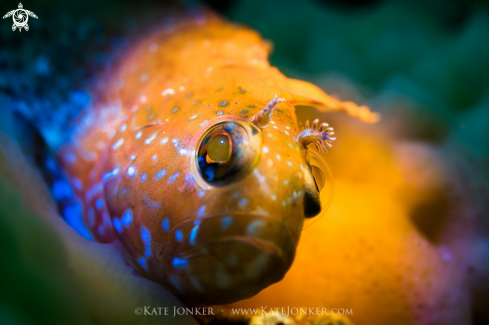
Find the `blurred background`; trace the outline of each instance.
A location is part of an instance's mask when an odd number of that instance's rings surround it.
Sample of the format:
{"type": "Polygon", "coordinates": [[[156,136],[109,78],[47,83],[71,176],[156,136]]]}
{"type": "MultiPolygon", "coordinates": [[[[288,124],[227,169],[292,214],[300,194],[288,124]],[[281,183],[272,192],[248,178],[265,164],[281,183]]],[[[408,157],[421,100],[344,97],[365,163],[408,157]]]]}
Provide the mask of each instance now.
{"type": "MultiPolygon", "coordinates": [[[[231,20],[252,27],[275,45],[270,61],[287,76],[312,82],[334,97],[363,104],[382,114],[382,121],[374,125],[366,125],[336,113],[320,114],[312,107],[301,107],[297,111],[300,122],[317,117],[334,126],[338,139],[333,150],[323,156],[335,176],[336,192],[329,213],[303,234],[294,265],[283,281],[265,290],[256,297],[226,307],[294,306],[353,309],[353,316],[323,318],[321,324],[489,324],[489,88],[489,1],[328,0],[208,1],[201,2],[231,20]]],[[[29,18],[29,32],[12,32],[12,18],[0,20],[0,125],[2,132],[0,172],[0,249],[3,260],[0,269],[0,324],[101,324],[166,323],[167,319],[134,317],[133,308],[141,303],[135,286],[125,294],[100,293],[85,283],[103,283],[111,281],[98,273],[81,283],[74,265],[84,265],[73,251],[49,224],[38,217],[40,210],[25,208],[31,205],[38,206],[47,193],[31,173],[40,141],[35,143],[26,124],[46,127],[45,138],[56,139],[65,130],[58,125],[94,99],[84,89],[93,82],[94,74],[115,64],[141,32],[153,28],[173,2],[108,0],[65,3],[57,0],[39,0],[23,3],[25,9],[33,11],[39,18],[29,18]],[[19,122],[9,113],[13,110],[28,117],[26,122],[19,122]],[[22,150],[11,149],[12,142],[22,150]]],[[[18,7],[18,2],[1,0],[0,8],[2,15],[18,7]]],[[[247,319],[227,320],[246,324],[247,319]]]]}

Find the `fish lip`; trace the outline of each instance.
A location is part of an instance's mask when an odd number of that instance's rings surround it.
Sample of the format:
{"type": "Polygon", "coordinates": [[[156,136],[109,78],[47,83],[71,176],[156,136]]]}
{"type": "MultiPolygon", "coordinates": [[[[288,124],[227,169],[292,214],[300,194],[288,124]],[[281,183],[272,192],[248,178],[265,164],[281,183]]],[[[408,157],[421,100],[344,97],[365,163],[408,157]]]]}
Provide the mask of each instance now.
{"type": "MultiPolygon", "coordinates": [[[[202,220],[210,218],[218,217],[233,216],[240,216],[238,215],[246,216],[250,216],[265,217],[269,218],[269,214],[267,212],[263,211],[230,211],[232,212],[227,212],[223,213],[223,212],[216,213],[212,213],[204,214],[204,216],[198,218],[197,220],[202,220]]],[[[187,220],[186,220],[182,222],[189,221],[187,220]]]]}
{"type": "Polygon", "coordinates": [[[278,246],[273,243],[269,241],[264,240],[260,238],[248,236],[229,236],[227,237],[202,243],[198,245],[194,245],[191,249],[182,251],[183,250],[176,250],[175,254],[178,258],[182,258],[188,259],[197,256],[203,247],[207,245],[235,241],[240,241],[259,248],[264,251],[283,257],[282,250],[278,246]]]}
{"type": "MultiPolygon", "coordinates": [[[[272,241],[248,234],[240,234],[218,238],[214,240],[205,241],[197,244],[186,245],[190,236],[188,231],[184,236],[182,242],[175,245],[170,240],[170,246],[174,256],[178,258],[191,258],[201,254],[202,250],[206,245],[220,243],[224,243],[228,241],[240,241],[256,247],[271,254],[275,254],[285,261],[286,258],[282,248],[272,241]]],[[[293,236],[289,228],[284,225],[280,220],[270,218],[268,213],[261,211],[236,211],[234,212],[206,214],[198,219],[187,219],[177,224],[170,229],[171,238],[175,238],[175,232],[183,227],[190,225],[194,226],[196,221],[199,221],[199,225],[205,224],[205,221],[214,220],[223,220],[221,219],[228,216],[235,217],[248,217],[254,221],[259,220],[276,225],[286,233],[287,240],[292,243],[295,243],[299,240],[293,236]]]]}

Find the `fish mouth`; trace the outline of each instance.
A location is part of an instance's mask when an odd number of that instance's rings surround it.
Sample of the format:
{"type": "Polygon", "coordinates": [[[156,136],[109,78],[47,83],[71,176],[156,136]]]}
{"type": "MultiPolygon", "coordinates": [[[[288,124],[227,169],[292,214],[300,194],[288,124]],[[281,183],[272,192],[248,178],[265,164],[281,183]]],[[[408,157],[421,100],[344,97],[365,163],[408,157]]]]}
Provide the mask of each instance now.
{"type": "MultiPolygon", "coordinates": [[[[292,264],[298,239],[294,237],[284,223],[279,219],[270,217],[262,213],[237,212],[233,213],[206,215],[196,220],[186,220],[174,226],[171,230],[171,243],[173,261],[185,261],[186,271],[195,287],[196,281],[200,292],[205,296],[208,303],[228,303],[238,300],[247,298],[257,293],[269,285],[281,280],[292,264]]],[[[174,262],[172,266],[178,268],[179,262],[176,267],[174,262]]]]}
{"type": "Polygon", "coordinates": [[[290,250],[290,245],[297,242],[285,225],[281,221],[271,218],[266,214],[258,212],[255,213],[251,212],[233,212],[235,213],[217,214],[206,215],[195,220],[186,220],[178,224],[171,229],[171,245],[173,256],[180,258],[189,258],[197,252],[201,250],[203,246],[234,241],[242,242],[268,253],[277,255],[283,258],[286,251],[290,250]]]}

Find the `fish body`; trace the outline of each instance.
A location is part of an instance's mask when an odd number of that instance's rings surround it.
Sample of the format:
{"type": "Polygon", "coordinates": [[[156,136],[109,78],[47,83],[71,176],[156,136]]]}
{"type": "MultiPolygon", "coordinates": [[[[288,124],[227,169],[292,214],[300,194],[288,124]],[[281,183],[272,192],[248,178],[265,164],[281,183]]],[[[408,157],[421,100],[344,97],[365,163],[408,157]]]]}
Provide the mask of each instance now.
{"type": "Polygon", "coordinates": [[[287,78],[269,64],[267,59],[271,46],[252,30],[228,22],[208,12],[200,12],[158,30],[135,45],[117,69],[104,78],[108,86],[102,91],[92,90],[93,97],[105,99],[96,101],[75,120],[71,138],[56,150],[56,158],[67,180],[53,182],[52,192],[66,221],[87,238],[106,243],[118,240],[124,244],[128,260],[145,276],[162,284],[188,303],[227,303],[249,297],[281,279],[291,266],[305,218],[313,216],[309,205],[319,203],[318,188],[310,165],[308,143],[329,143],[331,131],[317,125],[300,131],[295,114],[295,105],[309,105],[324,110],[341,110],[368,122],[377,119],[367,108],[336,101],[311,84],[287,78]]]}

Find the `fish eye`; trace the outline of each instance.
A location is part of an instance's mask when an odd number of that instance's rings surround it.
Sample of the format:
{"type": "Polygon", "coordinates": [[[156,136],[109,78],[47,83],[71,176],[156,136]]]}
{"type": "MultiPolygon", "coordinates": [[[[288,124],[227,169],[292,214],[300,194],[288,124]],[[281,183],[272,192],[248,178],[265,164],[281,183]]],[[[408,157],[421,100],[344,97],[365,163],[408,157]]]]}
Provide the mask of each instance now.
{"type": "Polygon", "coordinates": [[[258,161],[261,150],[261,137],[260,130],[255,126],[245,121],[237,120],[235,121],[227,121],[216,124],[206,131],[199,142],[196,154],[196,164],[197,170],[201,178],[208,184],[214,186],[222,186],[238,180],[245,176],[251,171],[258,161]]]}
{"type": "Polygon", "coordinates": [[[323,217],[331,204],[334,192],[334,183],[332,174],[327,164],[318,153],[311,149],[307,149],[308,166],[311,172],[312,176],[320,203],[320,211],[311,219],[306,219],[303,229],[309,228],[312,224],[317,222],[322,217],[323,217]]]}

